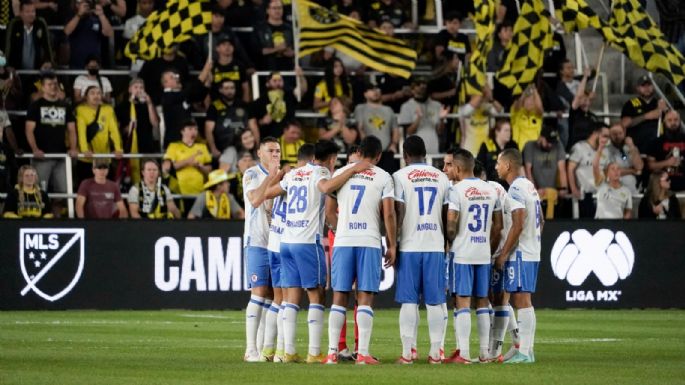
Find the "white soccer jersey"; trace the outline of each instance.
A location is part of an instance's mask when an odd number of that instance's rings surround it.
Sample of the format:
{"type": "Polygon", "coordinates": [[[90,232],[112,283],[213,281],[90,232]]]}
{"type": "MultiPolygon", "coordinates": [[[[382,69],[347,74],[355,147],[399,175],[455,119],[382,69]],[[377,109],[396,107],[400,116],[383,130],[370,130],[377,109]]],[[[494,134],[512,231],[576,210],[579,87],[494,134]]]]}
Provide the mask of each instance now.
{"type": "Polygon", "coordinates": [[[286,201],[284,195],[274,198],[272,207],[271,218],[269,229],[269,236],[267,250],[280,253],[280,248],[281,238],[285,227],[286,219],[286,201]]]}
{"type": "Polygon", "coordinates": [[[490,238],[492,223],[492,216],[494,211],[501,211],[501,205],[495,189],[489,183],[477,178],[469,178],[463,180],[451,187],[449,194],[449,210],[459,211],[458,232],[450,250],[454,253],[454,262],[462,264],[487,264],[491,263],[490,238]]]}
{"type": "MultiPolygon", "coordinates": [[[[539,196],[535,187],[531,181],[522,176],[518,176],[512,183],[509,189],[508,193],[512,199],[510,201],[512,204],[512,211],[519,209],[525,209],[526,211],[523,227],[516,250],[521,253],[523,261],[539,262],[541,249],[541,227],[542,215],[539,196]]],[[[510,256],[511,261],[516,258],[516,252],[510,256]]]]}
{"type": "MultiPolygon", "coordinates": [[[[394,198],[394,191],[392,177],[381,168],[375,166],[369,169],[353,175],[337,192],[337,197],[339,212],[337,228],[335,239],[335,246],[364,247],[381,248],[381,208],[382,200],[386,198],[394,198]]],[[[334,173],[334,177],[353,165],[346,165],[334,173]]]]}
{"type": "Polygon", "coordinates": [[[245,206],[244,245],[266,248],[268,244],[269,230],[268,211],[271,205],[271,201],[266,201],[256,208],[252,206],[248,197],[248,192],[257,189],[268,175],[268,172],[260,163],[246,170],[243,179],[243,190],[245,206]]]}
{"type": "Polygon", "coordinates": [[[506,190],[500,183],[493,181],[488,181],[489,184],[494,187],[496,191],[502,207],[503,227],[501,232],[501,236],[499,244],[493,256],[493,259],[497,257],[500,253],[512,224],[511,211],[511,199],[508,195],[506,190]]]}
{"type": "Polygon", "coordinates": [[[447,195],[450,187],[450,183],[446,175],[439,170],[424,163],[414,163],[403,168],[393,174],[393,179],[395,191],[395,200],[404,204],[405,210],[403,222],[398,224],[401,228],[400,235],[400,251],[407,252],[444,252],[444,232],[442,220],[442,213],[443,205],[447,203],[447,195]]]}
{"type": "Polygon", "coordinates": [[[597,194],[597,205],[595,219],[623,219],[625,210],[628,209],[632,209],[632,195],[630,191],[627,187],[623,186],[616,188],[611,187],[608,183],[602,183],[599,188],[597,194]]]}
{"type": "Polygon", "coordinates": [[[285,243],[312,244],[322,237],[324,224],[324,208],[325,196],[317,187],[318,181],[330,179],[330,172],[327,168],[312,164],[308,164],[288,172],[279,185],[287,194],[286,203],[286,224],[281,241],[285,243]]]}

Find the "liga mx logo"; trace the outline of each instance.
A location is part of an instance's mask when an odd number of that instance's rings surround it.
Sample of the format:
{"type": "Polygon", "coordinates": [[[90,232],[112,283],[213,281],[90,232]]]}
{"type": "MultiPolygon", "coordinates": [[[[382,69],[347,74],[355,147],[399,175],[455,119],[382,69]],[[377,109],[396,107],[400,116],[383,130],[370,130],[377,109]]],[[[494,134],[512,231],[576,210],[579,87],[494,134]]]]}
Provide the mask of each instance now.
{"type": "Polygon", "coordinates": [[[603,228],[592,235],[586,230],[580,228],[571,234],[567,231],[561,233],[555,242],[551,252],[551,259],[552,269],[556,277],[567,280],[570,285],[577,286],[583,284],[590,274],[594,273],[602,284],[606,287],[614,285],[619,279],[624,280],[631,274],[635,260],[635,254],[631,242],[623,231],[614,232],[603,228]]]}
{"type": "Polygon", "coordinates": [[[85,257],[84,248],[84,229],[42,228],[20,229],[20,266],[26,285],[20,292],[23,297],[31,290],[45,300],[52,302],[59,300],[71,291],[79,280],[83,270],[85,257]]]}

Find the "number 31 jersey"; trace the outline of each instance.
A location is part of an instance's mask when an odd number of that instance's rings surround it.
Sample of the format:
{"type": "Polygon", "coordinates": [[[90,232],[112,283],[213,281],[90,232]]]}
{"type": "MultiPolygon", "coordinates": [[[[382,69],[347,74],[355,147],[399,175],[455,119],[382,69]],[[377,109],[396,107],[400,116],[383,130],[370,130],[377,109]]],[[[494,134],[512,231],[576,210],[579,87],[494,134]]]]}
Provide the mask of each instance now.
{"type": "Polygon", "coordinates": [[[325,196],[318,188],[318,182],[330,178],[330,172],[327,168],[309,163],[293,170],[286,174],[280,184],[281,188],[287,193],[285,208],[285,226],[281,240],[282,243],[297,244],[313,244],[322,237],[324,221],[324,208],[325,196]]]}
{"type": "MultiPolygon", "coordinates": [[[[337,197],[339,213],[335,242],[335,246],[359,247],[366,247],[381,248],[381,235],[380,231],[381,221],[381,201],[386,198],[394,198],[394,193],[392,177],[381,168],[375,166],[369,169],[353,175],[337,192],[337,197]]],[[[347,165],[334,173],[334,177],[343,172],[353,165],[347,165]]]]}
{"type": "Polygon", "coordinates": [[[501,211],[501,204],[497,192],[493,186],[479,178],[466,178],[450,188],[449,199],[449,210],[459,211],[458,232],[451,248],[454,256],[454,262],[461,264],[490,264],[491,260],[490,239],[492,224],[492,216],[494,211],[501,211]]]}

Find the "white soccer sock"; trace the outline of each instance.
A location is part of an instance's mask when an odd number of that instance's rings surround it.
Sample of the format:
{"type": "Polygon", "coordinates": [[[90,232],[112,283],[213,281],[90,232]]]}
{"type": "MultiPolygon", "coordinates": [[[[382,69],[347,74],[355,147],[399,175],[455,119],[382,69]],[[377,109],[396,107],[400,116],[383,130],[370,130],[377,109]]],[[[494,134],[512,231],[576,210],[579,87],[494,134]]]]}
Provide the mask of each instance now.
{"type": "Polygon", "coordinates": [[[433,359],[440,359],[440,349],[444,327],[446,320],[444,316],[443,310],[441,305],[426,305],[427,313],[427,317],[430,341],[431,346],[429,354],[433,359]]]}
{"type": "Polygon", "coordinates": [[[276,338],[277,332],[278,332],[277,328],[278,314],[280,306],[272,303],[268,310],[266,314],[266,320],[265,331],[264,336],[263,349],[273,349],[276,338]]]}
{"type": "Polygon", "coordinates": [[[458,311],[455,309],[453,312],[453,331],[455,339],[455,349],[459,351],[459,346],[458,331],[457,333],[458,327],[458,311]]]}
{"type": "Polygon", "coordinates": [[[497,357],[501,354],[504,337],[506,333],[506,329],[509,322],[509,306],[498,306],[494,308],[494,320],[492,330],[493,330],[490,354],[493,357],[497,357]]]}
{"type": "Polygon", "coordinates": [[[284,311],[283,302],[278,306],[279,310],[277,316],[277,337],[276,350],[282,352],[284,349],[284,342],[283,323],[284,311]]]}
{"type": "Polygon", "coordinates": [[[358,306],[357,311],[357,319],[359,335],[358,353],[364,355],[369,355],[369,347],[371,335],[373,327],[373,320],[374,314],[372,308],[369,306],[358,306]]]}
{"type": "Polygon", "coordinates": [[[516,347],[520,345],[520,339],[519,328],[517,318],[513,307],[509,304],[509,321],[507,325],[507,330],[510,334],[512,339],[512,344],[516,347]]]}
{"type": "Polygon", "coordinates": [[[536,332],[537,320],[536,315],[533,307],[533,324],[531,338],[530,346],[529,351],[530,355],[531,355],[535,354],[533,352],[535,344],[535,338],[536,332]]]}
{"type": "Polygon", "coordinates": [[[252,294],[246,308],[246,348],[247,352],[257,352],[257,334],[259,326],[264,298],[252,294]]]}
{"type": "Polygon", "coordinates": [[[442,303],[441,307],[443,314],[444,323],[443,324],[442,336],[441,340],[440,349],[444,352],[446,333],[446,332],[448,325],[448,308],[446,303],[442,303]]]}
{"type": "Polygon", "coordinates": [[[416,321],[414,327],[412,343],[411,348],[416,349],[417,349],[418,333],[418,331],[420,323],[420,311],[418,305],[416,305],[415,310],[415,319],[416,321]]]}
{"type": "Polygon", "coordinates": [[[402,345],[402,356],[406,359],[411,359],[411,348],[415,346],[416,343],[415,338],[416,325],[418,321],[416,317],[417,314],[418,304],[406,303],[402,303],[399,314],[399,326],[402,345]]]}
{"type": "Polygon", "coordinates": [[[271,306],[272,300],[268,299],[265,299],[264,303],[261,310],[260,321],[258,329],[257,334],[256,344],[257,350],[261,352],[263,348],[266,328],[266,321],[268,310],[271,306]]]}
{"type": "Polygon", "coordinates": [[[296,341],[297,319],[297,315],[299,310],[299,306],[291,303],[285,303],[284,306],[284,318],[283,322],[284,338],[284,350],[286,354],[296,354],[296,341]]]}
{"type": "Polygon", "coordinates": [[[529,356],[533,338],[535,325],[535,315],[533,307],[518,309],[519,324],[520,336],[520,346],[519,351],[523,354],[529,356]]]}
{"type": "Polygon", "coordinates": [[[308,326],[309,338],[308,353],[313,356],[317,356],[321,354],[321,338],[323,330],[324,306],[320,304],[310,304],[308,311],[308,326]]]}
{"type": "Polygon", "coordinates": [[[477,325],[478,331],[480,352],[479,353],[480,357],[484,358],[488,357],[489,340],[490,326],[490,310],[487,308],[476,308],[477,325]]]}
{"type": "Polygon", "coordinates": [[[471,326],[470,309],[468,308],[457,309],[456,320],[456,338],[458,342],[460,350],[460,356],[470,360],[469,340],[470,338],[471,326]]]}
{"type": "Polygon", "coordinates": [[[329,339],[329,347],[328,354],[338,353],[338,347],[340,336],[341,331],[343,326],[346,321],[346,308],[342,306],[332,305],[330,309],[329,316],[329,323],[328,327],[329,339]]]}

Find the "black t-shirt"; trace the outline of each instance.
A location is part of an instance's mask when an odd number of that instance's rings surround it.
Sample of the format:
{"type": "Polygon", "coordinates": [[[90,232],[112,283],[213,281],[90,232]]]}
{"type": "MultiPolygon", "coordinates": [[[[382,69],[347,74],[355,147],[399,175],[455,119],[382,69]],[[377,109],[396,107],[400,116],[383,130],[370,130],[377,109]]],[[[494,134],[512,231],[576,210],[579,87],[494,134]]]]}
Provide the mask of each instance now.
{"type": "Polygon", "coordinates": [[[213,78],[211,89],[211,98],[215,99],[219,97],[219,88],[223,80],[229,79],[234,81],[236,89],[236,99],[242,100],[243,95],[242,83],[249,81],[245,72],[245,66],[239,61],[234,59],[230,63],[223,65],[216,62],[212,70],[213,78]]]}
{"type": "Polygon", "coordinates": [[[4,212],[12,212],[23,218],[39,218],[51,212],[51,205],[47,193],[44,191],[38,190],[34,193],[27,193],[14,188],[8,192],[7,199],[4,208],[4,212]],[[22,196],[21,200],[18,198],[20,193],[22,196]]]}
{"type": "Polygon", "coordinates": [[[66,139],[68,123],[75,123],[75,118],[71,107],[66,101],[49,101],[42,98],[37,100],[29,106],[27,113],[27,121],[31,121],[35,122],[35,129],[34,133],[37,147],[45,153],[65,153],[67,150],[66,139]]]}
{"type": "Polygon", "coordinates": [[[267,94],[262,96],[251,105],[250,114],[250,118],[254,118],[258,121],[271,111],[272,121],[269,125],[260,125],[260,137],[263,138],[267,136],[278,138],[282,135],[286,124],[295,117],[295,111],[297,103],[291,91],[285,90],[283,99],[275,103],[272,102],[267,94]]]}
{"type": "MultiPolygon", "coordinates": [[[[646,120],[637,125],[627,129],[627,135],[633,138],[634,143],[639,149],[641,153],[645,153],[648,149],[649,143],[657,137],[658,126],[658,122],[657,118],[652,120],[646,120]]],[[[621,117],[629,117],[633,118],[644,114],[657,108],[658,102],[657,97],[652,97],[651,101],[646,101],[640,97],[630,99],[624,105],[621,112],[621,117]]]]}
{"type": "Polygon", "coordinates": [[[145,83],[145,87],[148,94],[152,99],[155,105],[160,104],[161,96],[163,91],[161,83],[161,75],[168,70],[172,70],[179,74],[181,83],[185,86],[189,75],[189,68],[187,60],[177,55],[173,61],[167,61],[162,58],[156,58],[149,61],[144,64],[139,73],[139,77],[143,79],[145,83]]]}
{"type": "MultiPolygon", "coordinates": [[[[384,95],[393,93],[401,90],[405,87],[410,87],[410,83],[408,79],[406,79],[388,74],[383,74],[378,78],[378,84],[382,94],[384,95]]],[[[392,108],[395,113],[399,113],[401,106],[405,101],[409,100],[409,95],[408,97],[390,102],[384,103],[392,108]]]]}
{"type": "Polygon", "coordinates": [[[182,91],[167,91],[162,94],[161,101],[165,126],[164,143],[165,149],[170,143],[181,140],[181,131],[183,123],[192,118],[190,106],[186,94],[182,91]]]}
{"type": "MultiPolygon", "coordinates": [[[[647,155],[654,158],[657,161],[662,161],[672,156],[674,148],[678,149],[681,159],[685,156],[685,134],[678,132],[675,133],[665,132],[664,135],[654,139],[647,147],[647,155]]],[[[668,168],[667,171],[671,179],[671,191],[681,191],[685,190],[685,162],[682,162],[680,166],[676,168],[668,168]]]]}
{"type": "Polygon", "coordinates": [[[602,123],[595,114],[589,111],[584,111],[580,108],[575,109],[571,109],[569,113],[569,136],[567,148],[572,148],[575,143],[586,140],[598,125],[602,123]]]}
{"type": "MultiPolygon", "coordinates": [[[[444,92],[449,91],[457,87],[456,81],[457,81],[455,73],[448,73],[436,78],[429,81],[427,87],[429,94],[433,93],[444,92]]],[[[457,93],[452,96],[438,101],[442,104],[449,107],[453,106],[457,104],[457,93]]]]}
{"type": "Polygon", "coordinates": [[[380,1],[372,1],[368,6],[366,18],[367,22],[372,20],[376,22],[378,26],[384,21],[390,21],[395,28],[401,28],[408,20],[407,14],[397,2],[392,2],[389,6],[380,1]]]}
{"type": "Polygon", "coordinates": [[[272,48],[279,44],[284,43],[288,48],[293,48],[294,42],[292,30],[292,26],[285,22],[280,25],[273,25],[266,23],[259,24],[255,29],[256,39],[254,49],[259,51],[255,53],[262,58],[260,69],[272,71],[291,71],[294,67],[294,57],[288,57],[279,52],[267,55],[262,55],[261,48],[272,48]]]}
{"type": "Polygon", "coordinates": [[[464,34],[459,32],[455,35],[451,35],[445,28],[438,33],[436,37],[436,46],[441,46],[445,47],[445,50],[456,53],[463,64],[465,61],[466,55],[471,52],[471,48],[470,43],[468,37],[464,34]]]}
{"type": "Polygon", "coordinates": [[[213,134],[216,147],[221,151],[233,144],[236,138],[236,134],[247,126],[247,122],[248,114],[247,107],[241,100],[235,100],[230,106],[222,100],[214,100],[207,111],[206,120],[215,122],[213,134]]]}
{"type": "MultiPolygon", "coordinates": [[[[138,148],[139,153],[154,153],[160,150],[154,146],[153,128],[150,119],[147,103],[135,103],[136,119],[136,129],[138,148]]],[[[123,142],[128,146],[128,142],[126,139],[125,134],[131,119],[131,101],[127,100],[118,104],[115,109],[116,116],[121,129],[123,142]]],[[[129,152],[131,148],[125,148],[124,152],[129,152]]]]}

